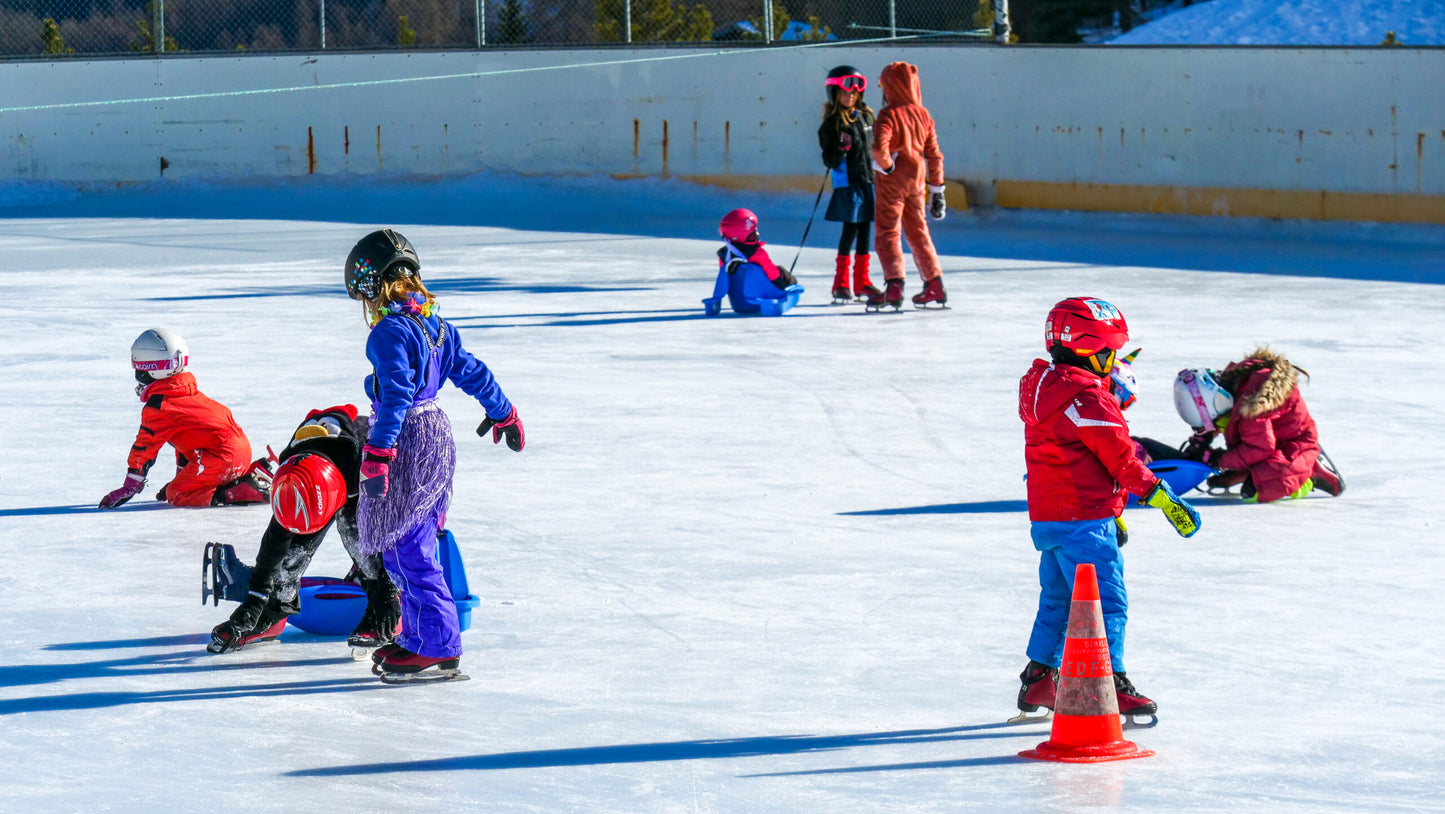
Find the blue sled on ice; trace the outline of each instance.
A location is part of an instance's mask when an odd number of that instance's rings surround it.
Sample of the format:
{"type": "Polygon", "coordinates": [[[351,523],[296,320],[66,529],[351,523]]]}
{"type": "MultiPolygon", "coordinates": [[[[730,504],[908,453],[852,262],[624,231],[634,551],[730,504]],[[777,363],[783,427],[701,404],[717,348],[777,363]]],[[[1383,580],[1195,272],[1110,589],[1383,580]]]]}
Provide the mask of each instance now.
{"type": "MultiPolygon", "coordinates": [[[[1157,460],[1146,466],[1159,478],[1165,481],[1177,495],[1186,496],[1186,492],[1194,490],[1210,476],[1215,474],[1215,470],[1204,463],[1186,459],[1157,460]]],[[[1142,498],[1134,497],[1130,502],[1131,506],[1137,507],[1145,505],[1142,498]]]]}
{"type": "Polygon", "coordinates": [[[732,309],[738,314],[755,314],[765,316],[781,316],[795,306],[805,289],[796,283],[781,290],[770,281],[762,267],[754,263],[739,264],[734,273],[730,274],[724,269],[720,269],[712,297],[702,299],[706,316],[720,316],[722,309],[722,298],[726,296],[732,309]]]}

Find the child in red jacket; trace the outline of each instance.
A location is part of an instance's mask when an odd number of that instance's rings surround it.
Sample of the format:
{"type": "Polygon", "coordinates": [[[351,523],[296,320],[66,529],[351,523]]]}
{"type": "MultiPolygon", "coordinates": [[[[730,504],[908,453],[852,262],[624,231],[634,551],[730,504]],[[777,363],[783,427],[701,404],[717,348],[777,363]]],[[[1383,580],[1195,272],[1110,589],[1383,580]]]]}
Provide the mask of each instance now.
{"type": "Polygon", "coordinates": [[[1126,676],[1123,658],[1127,603],[1120,549],[1128,535],[1118,519],[1130,493],[1144,497],[1149,506],[1160,508],[1181,536],[1192,536],[1202,524],[1198,513],[1138,460],[1119,402],[1105,383],[1128,336],[1127,324],[1117,308],[1104,300],[1082,297],[1061,301],[1049,312],[1045,329],[1046,346],[1053,361],[1036,360],[1020,382],[1020,416],[1025,424],[1028,506],[1034,547],[1040,552],[1040,600],[1026,654],[1030,660],[1022,674],[1018,705],[1023,714],[1053,707],[1077,564],[1095,565],[1120,714],[1153,716],[1158,705],[1138,692],[1126,676]]]}
{"type": "Polygon", "coordinates": [[[1316,489],[1332,496],[1342,493],[1345,482],[1322,455],[1317,429],[1298,388],[1298,374],[1307,372],[1291,364],[1286,357],[1265,344],[1221,371],[1187,370],[1180,373],[1175,384],[1175,406],[1181,417],[1196,428],[1192,457],[1222,471],[1209,480],[1214,488],[1240,484],[1244,501],[1265,503],[1287,498],[1302,498],[1316,489]],[[1226,449],[1209,448],[1210,441],[1222,432],[1226,449]]]}
{"type": "Polygon", "coordinates": [[[127,460],[128,469],[124,484],[101,499],[99,509],[112,509],[124,504],[144,489],[147,473],[164,445],[168,443],[175,449],[177,469],[175,476],[156,497],[180,508],[269,502],[270,476],[266,460],[252,462],[250,444],[228,408],[199,392],[193,374],[184,371],[189,361],[186,343],[171,330],[160,328],[145,331],[133,344],[131,353],[139,397],[144,404],[140,428],[127,460]]]}

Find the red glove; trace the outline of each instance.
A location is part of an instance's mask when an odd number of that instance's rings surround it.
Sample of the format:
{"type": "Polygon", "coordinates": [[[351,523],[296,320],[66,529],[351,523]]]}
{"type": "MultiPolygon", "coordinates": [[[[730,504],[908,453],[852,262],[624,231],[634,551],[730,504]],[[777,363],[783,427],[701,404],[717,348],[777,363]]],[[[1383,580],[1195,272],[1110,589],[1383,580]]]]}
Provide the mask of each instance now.
{"type": "Polygon", "coordinates": [[[521,452],[525,445],[525,432],[517,411],[514,405],[509,415],[501,421],[488,417],[479,425],[476,431],[479,436],[484,438],[490,429],[494,444],[499,443],[505,435],[507,446],[514,452],[521,452]]]}
{"type": "Polygon", "coordinates": [[[133,470],[128,470],[124,483],[121,487],[112,491],[102,498],[98,505],[99,509],[111,509],[116,508],[124,504],[141,492],[147,480],[139,473],[133,470]]]}
{"type": "Polygon", "coordinates": [[[368,444],[363,447],[363,461],[360,468],[360,486],[362,495],[368,499],[379,500],[387,494],[389,483],[389,464],[396,456],[396,448],[377,448],[368,444]]]}

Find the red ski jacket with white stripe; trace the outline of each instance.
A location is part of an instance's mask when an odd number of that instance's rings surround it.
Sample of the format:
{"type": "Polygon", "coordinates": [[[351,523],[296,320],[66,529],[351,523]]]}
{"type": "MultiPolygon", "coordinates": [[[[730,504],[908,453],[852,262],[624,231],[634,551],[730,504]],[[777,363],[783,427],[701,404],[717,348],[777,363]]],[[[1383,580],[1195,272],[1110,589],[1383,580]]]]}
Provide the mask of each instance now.
{"type": "Polygon", "coordinates": [[[1032,521],[1079,521],[1118,517],[1127,501],[1126,491],[1143,497],[1157,484],[1157,478],[1137,457],[1122,411],[1100,377],[1079,368],[1037,360],[1020,381],[1019,414],[1025,425],[1025,451],[1029,516],[1032,521]]]}

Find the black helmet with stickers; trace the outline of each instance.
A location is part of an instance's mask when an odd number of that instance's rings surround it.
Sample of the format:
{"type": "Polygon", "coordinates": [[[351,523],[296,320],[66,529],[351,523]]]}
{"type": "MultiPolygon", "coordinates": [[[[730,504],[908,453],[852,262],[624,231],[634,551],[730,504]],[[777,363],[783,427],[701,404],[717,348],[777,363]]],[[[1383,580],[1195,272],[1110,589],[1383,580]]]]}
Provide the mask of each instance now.
{"type": "Polygon", "coordinates": [[[413,246],[403,235],[391,229],[382,229],[369,234],[357,242],[347,259],[345,267],[345,280],[348,293],[352,299],[374,299],[379,293],[383,283],[418,274],[420,269],[419,258],[413,246]]]}

